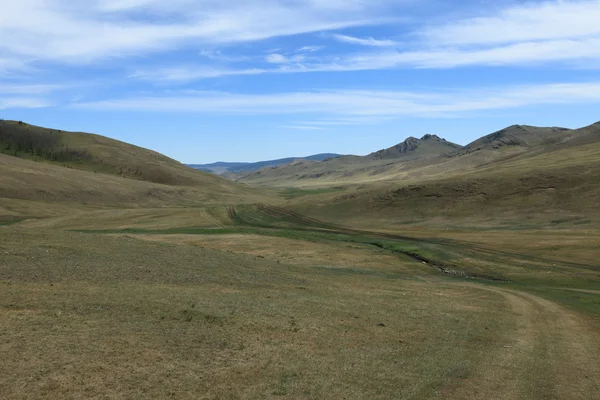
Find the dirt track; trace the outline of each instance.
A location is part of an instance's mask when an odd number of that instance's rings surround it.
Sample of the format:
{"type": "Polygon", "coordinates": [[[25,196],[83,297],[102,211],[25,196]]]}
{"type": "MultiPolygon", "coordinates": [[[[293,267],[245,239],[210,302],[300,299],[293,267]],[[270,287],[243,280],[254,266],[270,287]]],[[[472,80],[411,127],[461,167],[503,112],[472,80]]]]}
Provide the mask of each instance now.
{"type": "Polygon", "coordinates": [[[503,296],[510,305],[515,315],[516,326],[507,334],[504,344],[490,350],[484,358],[475,375],[450,393],[450,398],[489,399],[592,399],[589,393],[596,393],[600,400],[600,335],[584,322],[582,317],[548,300],[529,294],[513,290],[476,285],[481,289],[495,292],[503,296]]]}

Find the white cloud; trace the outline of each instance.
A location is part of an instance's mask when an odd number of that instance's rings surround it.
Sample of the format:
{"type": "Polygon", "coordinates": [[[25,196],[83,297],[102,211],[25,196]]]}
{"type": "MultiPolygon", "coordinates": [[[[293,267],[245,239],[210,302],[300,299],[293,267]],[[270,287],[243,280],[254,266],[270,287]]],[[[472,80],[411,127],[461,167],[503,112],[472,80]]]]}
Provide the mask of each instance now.
{"type": "Polygon", "coordinates": [[[321,50],[325,48],[324,46],[304,46],[296,50],[297,54],[298,53],[315,52],[321,50]]]}
{"type": "Polygon", "coordinates": [[[520,43],[490,48],[476,49],[453,48],[404,52],[394,51],[361,53],[335,57],[312,59],[299,55],[290,57],[277,53],[267,55],[265,59],[268,63],[280,66],[248,69],[237,69],[219,68],[211,69],[190,66],[141,72],[135,75],[144,79],[169,80],[189,80],[238,75],[278,74],[326,72],[342,72],[407,68],[440,69],[473,66],[533,66],[551,63],[578,68],[600,69],[600,38],[590,38],[577,41],[571,40],[520,43]]]}
{"type": "Polygon", "coordinates": [[[193,81],[193,80],[214,78],[227,76],[242,75],[258,75],[270,72],[264,69],[250,69],[238,70],[223,68],[214,68],[199,66],[180,66],[182,67],[161,68],[150,70],[139,70],[129,75],[129,78],[133,78],[147,81],[160,82],[166,82],[170,81],[177,82],[193,81]]]}
{"type": "Polygon", "coordinates": [[[288,56],[277,53],[273,53],[266,56],[265,59],[268,63],[275,64],[282,64],[299,63],[303,62],[306,58],[306,56],[299,54],[291,56],[288,56]]]}
{"type": "Polygon", "coordinates": [[[49,107],[56,104],[55,98],[55,93],[67,89],[69,85],[49,84],[32,84],[0,82],[0,109],[35,108],[49,107]]]}
{"type": "Polygon", "coordinates": [[[483,45],[521,42],[583,38],[600,35],[600,1],[593,0],[560,1],[544,1],[513,6],[500,11],[497,15],[480,18],[475,18],[456,21],[444,25],[431,27],[421,31],[421,36],[427,41],[436,45],[483,45]]]}
{"type": "Polygon", "coordinates": [[[433,116],[446,117],[474,111],[502,109],[544,104],[572,104],[600,102],[600,82],[519,86],[507,88],[483,88],[472,90],[460,90],[433,92],[371,91],[343,91],[298,92],[267,95],[258,94],[254,95],[217,92],[188,92],[178,95],[136,97],[75,104],[71,107],[100,110],[120,110],[158,112],[180,112],[238,114],[298,114],[302,113],[321,114],[331,117],[373,118],[407,116],[433,116]]]}
{"type": "Polygon", "coordinates": [[[0,109],[6,109],[41,108],[48,107],[54,104],[46,100],[40,98],[18,97],[5,97],[7,98],[0,97],[0,109]]]}
{"type": "Polygon", "coordinates": [[[302,1],[264,0],[219,2],[211,0],[196,1],[184,0],[159,1],[155,0],[100,0],[81,2],[74,2],[70,0],[2,0],[0,18],[0,52],[25,57],[34,57],[39,60],[49,59],[61,62],[85,63],[100,59],[137,55],[159,50],[170,50],[177,46],[209,44],[213,45],[261,40],[281,36],[338,29],[375,23],[385,15],[381,10],[386,0],[380,0],[367,4],[361,1],[346,2],[306,0],[302,1]],[[139,15],[149,15],[145,19],[139,15]]]}
{"type": "Polygon", "coordinates": [[[392,40],[387,40],[375,39],[371,37],[366,38],[362,38],[354,37],[346,35],[338,34],[331,35],[335,40],[346,43],[365,46],[378,47],[388,47],[397,46],[399,43],[392,40]]]}
{"type": "Polygon", "coordinates": [[[200,55],[214,61],[225,62],[231,63],[249,61],[251,58],[247,56],[237,55],[230,55],[224,54],[218,50],[205,49],[200,51],[200,55]]]}
{"type": "MultiPolygon", "coordinates": [[[[402,42],[404,51],[397,51],[387,48],[398,44],[398,42],[336,34],[325,36],[340,41],[372,47],[372,51],[355,53],[321,54],[318,58],[305,56],[295,57],[278,50],[272,52],[265,57],[266,63],[278,65],[239,69],[223,68],[213,69],[210,74],[185,73],[180,75],[192,79],[236,75],[250,75],[274,73],[336,72],[411,68],[444,69],[472,66],[529,66],[550,65],[554,67],[600,69],[600,22],[600,0],[574,1],[573,2],[551,1],[513,6],[500,11],[494,16],[483,18],[457,20],[433,27],[424,27],[410,33],[402,42]]],[[[160,73],[147,72],[151,76],[160,76],[160,73]]],[[[173,78],[171,74],[164,77],[167,81],[173,78]]]]}
{"type": "MultiPolygon", "coordinates": [[[[238,75],[283,74],[417,68],[440,69],[474,66],[540,66],[585,68],[599,70],[600,64],[600,0],[546,1],[514,5],[497,11],[489,9],[486,17],[461,19],[417,27],[411,32],[397,32],[398,41],[379,38],[332,33],[339,28],[351,33],[350,28],[389,20],[386,5],[398,6],[399,0],[232,0],[227,2],[212,0],[93,0],[82,2],[67,0],[0,0],[0,78],[15,70],[26,70],[29,62],[42,70],[55,68],[62,63],[79,64],[117,58],[111,65],[118,71],[132,67],[125,60],[130,56],[145,55],[153,51],[180,52],[186,49],[203,56],[195,61],[186,56],[184,62],[167,67],[150,57],[144,59],[144,67],[133,71],[128,77],[163,84],[238,75]],[[338,53],[332,45],[327,53],[322,46],[300,46],[295,40],[292,49],[279,42],[269,45],[281,47],[268,52],[258,50],[251,55],[252,46],[245,47],[243,55],[233,54],[234,48],[222,49],[225,44],[253,41],[295,34],[330,31],[316,36],[321,41],[325,38],[367,47],[358,52],[338,53]],[[403,51],[393,50],[401,42],[403,51]]],[[[0,94],[19,96],[43,95],[43,85],[0,86],[0,94]]],[[[53,103],[41,99],[38,104],[53,103]]],[[[14,98],[10,104],[19,104],[14,98]]]]}
{"type": "Polygon", "coordinates": [[[0,83],[0,94],[9,94],[13,95],[16,94],[20,95],[43,94],[58,90],[64,87],[60,85],[40,84],[29,84],[7,83],[0,83]]]}

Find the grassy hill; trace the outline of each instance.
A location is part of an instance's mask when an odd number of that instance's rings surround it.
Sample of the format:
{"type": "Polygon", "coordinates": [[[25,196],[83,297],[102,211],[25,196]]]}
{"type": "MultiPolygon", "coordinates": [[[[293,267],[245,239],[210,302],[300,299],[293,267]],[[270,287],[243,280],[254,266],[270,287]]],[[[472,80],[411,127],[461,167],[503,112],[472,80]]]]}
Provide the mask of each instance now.
{"type": "Polygon", "coordinates": [[[38,127],[15,121],[0,121],[0,221],[23,217],[35,217],[67,214],[83,208],[98,207],[201,206],[213,204],[257,202],[269,200],[269,191],[255,189],[200,171],[195,170],[156,152],[94,134],[67,132],[38,127]]]}
{"type": "Polygon", "coordinates": [[[323,162],[303,163],[258,171],[237,179],[241,182],[274,187],[292,187],[304,189],[339,187],[350,188],[361,186],[383,185],[419,182],[451,178],[458,175],[479,171],[497,163],[509,162],[542,154],[598,141],[598,123],[588,127],[572,130],[554,127],[544,128],[516,125],[485,136],[463,147],[446,141],[434,135],[427,135],[421,139],[410,138],[398,145],[363,157],[345,156],[323,162]]]}
{"type": "Polygon", "coordinates": [[[463,147],[447,141],[434,135],[426,135],[420,139],[410,137],[403,142],[392,147],[364,156],[343,156],[318,162],[298,162],[279,167],[260,170],[237,178],[241,182],[267,186],[284,187],[303,187],[354,184],[384,179],[389,176],[393,176],[398,168],[403,169],[405,164],[434,162],[441,157],[455,153],[463,147]]]}
{"type": "Polygon", "coordinates": [[[559,143],[566,141],[573,137],[575,131],[570,129],[555,127],[542,128],[522,125],[514,125],[481,138],[464,147],[465,152],[472,152],[484,149],[499,149],[505,146],[512,146],[527,149],[559,143]]]}
{"type": "Polygon", "coordinates": [[[412,223],[421,224],[435,224],[441,221],[460,221],[461,225],[513,225],[525,226],[529,224],[559,227],[600,223],[600,123],[576,130],[536,129],[529,127],[522,130],[523,135],[515,134],[514,128],[509,135],[491,135],[481,139],[457,154],[430,164],[406,168],[396,181],[384,180],[358,186],[350,186],[343,192],[325,194],[313,199],[297,198],[294,202],[297,210],[316,217],[350,224],[376,226],[412,223]],[[497,146],[499,140],[503,140],[504,146],[497,146]]]}
{"type": "Polygon", "coordinates": [[[39,127],[16,121],[0,121],[0,153],[8,155],[70,168],[119,176],[131,179],[170,185],[192,186],[221,183],[219,179],[211,175],[195,170],[159,153],[99,135],[79,132],[69,132],[39,127]]]}

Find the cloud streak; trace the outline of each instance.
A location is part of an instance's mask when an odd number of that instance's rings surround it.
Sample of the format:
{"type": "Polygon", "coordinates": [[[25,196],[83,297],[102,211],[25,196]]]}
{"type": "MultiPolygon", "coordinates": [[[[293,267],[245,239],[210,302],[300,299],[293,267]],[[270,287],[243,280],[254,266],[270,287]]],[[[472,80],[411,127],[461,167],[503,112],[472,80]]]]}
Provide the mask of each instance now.
{"type": "Polygon", "coordinates": [[[494,16],[474,18],[460,20],[443,25],[430,27],[423,30],[419,33],[425,41],[439,45],[490,45],[536,41],[554,41],[568,39],[595,37],[600,36],[600,0],[577,0],[575,1],[544,1],[514,6],[502,10],[494,16]]]}
{"type": "Polygon", "coordinates": [[[218,114],[259,115],[280,114],[284,115],[315,114],[331,117],[346,116],[356,118],[395,117],[410,116],[433,117],[453,117],[469,112],[504,109],[549,104],[572,104],[600,102],[600,82],[516,86],[508,88],[488,88],[434,92],[376,91],[354,91],[342,90],[311,92],[296,92],[265,95],[261,94],[238,94],[219,92],[199,92],[174,95],[136,97],[72,104],[74,108],[107,111],[184,112],[218,114]]]}
{"type": "Polygon", "coordinates": [[[398,42],[391,40],[384,39],[386,40],[371,38],[373,37],[362,38],[345,35],[339,34],[335,34],[331,37],[340,42],[364,46],[377,47],[388,47],[397,46],[398,42]]]}
{"type": "Polygon", "coordinates": [[[177,46],[205,44],[214,45],[257,41],[275,37],[333,30],[376,23],[382,19],[386,1],[382,0],[367,3],[360,1],[341,2],[261,0],[220,2],[209,0],[198,2],[187,0],[173,0],[168,2],[152,0],[93,0],[75,3],[70,0],[21,0],[17,2],[3,2],[0,17],[0,37],[11,39],[0,41],[0,50],[9,54],[46,60],[83,64],[98,60],[140,55],[155,51],[165,51],[177,46]]]}
{"type": "Polygon", "coordinates": [[[237,68],[217,67],[208,74],[193,72],[200,67],[184,66],[180,74],[175,75],[151,69],[141,74],[164,80],[188,80],[238,75],[368,71],[398,69],[448,69],[466,67],[496,67],[500,66],[529,67],[550,65],[554,68],[600,69],[600,11],[600,0],[585,0],[572,2],[550,1],[514,6],[502,10],[495,15],[483,18],[461,19],[433,27],[424,26],[406,34],[401,42],[369,37],[359,37],[335,33],[324,36],[337,41],[372,48],[368,51],[322,54],[318,56],[288,55],[280,51],[267,55],[263,64],[237,68]],[[401,46],[402,50],[390,49],[401,46]]]}

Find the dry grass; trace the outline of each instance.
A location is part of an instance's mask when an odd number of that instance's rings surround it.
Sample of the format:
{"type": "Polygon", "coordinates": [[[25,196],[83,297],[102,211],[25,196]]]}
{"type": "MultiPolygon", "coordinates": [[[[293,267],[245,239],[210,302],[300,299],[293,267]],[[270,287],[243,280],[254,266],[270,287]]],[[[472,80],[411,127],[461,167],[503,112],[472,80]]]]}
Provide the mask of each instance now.
{"type": "Polygon", "coordinates": [[[127,208],[150,208],[182,206],[205,206],[220,204],[251,203],[268,201],[272,199],[268,191],[260,191],[242,186],[238,186],[219,178],[199,186],[171,186],[120,177],[108,174],[94,173],[40,163],[0,154],[0,215],[18,215],[26,217],[70,216],[73,212],[103,210],[110,207],[127,208]]]}
{"type": "Polygon", "coordinates": [[[246,255],[238,255],[190,246],[151,243],[130,238],[50,232],[33,232],[12,228],[2,228],[0,276],[0,351],[4,357],[0,369],[0,390],[6,398],[204,398],[208,399],[311,398],[352,399],[433,397],[441,388],[455,385],[473,374],[489,346],[503,348],[502,332],[508,332],[516,317],[498,295],[437,280],[415,281],[411,275],[373,270],[365,263],[362,270],[285,265],[246,255]]]}
{"type": "Polygon", "coordinates": [[[414,263],[402,263],[398,261],[398,256],[380,249],[375,249],[371,246],[356,243],[334,242],[311,242],[278,237],[273,237],[245,234],[217,235],[151,235],[137,234],[136,238],[153,242],[195,246],[223,251],[256,256],[287,265],[307,266],[311,267],[318,266],[346,269],[362,268],[368,264],[369,270],[396,273],[401,272],[412,275],[415,279],[425,277],[431,277],[435,272],[433,268],[414,263]]]}
{"type": "MultiPolygon", "coordinates": [[[[600,325],[590,315],[566,309],[549,300],[504,287],[460,282],[440,276],[433,268],[360,243],[334,242],[308,242],[296,239],[250,235],[95,235],[27,227],[28,221],[0,229],[0,352],[4,360],[0,367],[0,392],[8,399],[43,398],[139,398],[250,399],[277,398],[379,399],[462,398],[585,399],[597,391],[598,356],[600,325]]],[[[98,219],[98,212],[84,215],[102,226],[120,221],[121,226],[147,224],[154,212],[159,226],[187,209],[113,211],[98,219]]],[[[508,247],[520,241],[517,232],[499,239],[497,231],[480,236],[465,231],[460,238],[484,245],[495,242],[508,247]]],[[[530,278],[524,268],[505,267],[525,282],[530,278]]],[[[435,236],[434,232],[412,227],[414,236],[435,236]]],[[[219,206],[206,214],[221,221],[219,206]]],[[[575,296],[597,296],[596,291],[572,292],[575,296]]],[[[437,237],[454,235],[437,231],[437,237]]]]}
{"type": "MultiPolygon", "coordinates": [[[[480,399],[589,399],[600,391],[596,378],[600,373],[599,229],[597,156],[600,146],[585,143],[575,151],[569,148],[500,162],[470,174],[457,164],[402,171],[407,180],[393,187],[387,182],[352,187],[310,191],[287,190],[279,195],[212,179],[205,185],[177,186],[59,167],[0,155],[0,397],[9,399],[168,398],[213,399],[419,399],[423,398],[480,399]],[[280,208],[249,203],[282,204],[284,196],[295,209],[328,221],[380,231],[376,233],[336,227],[280,208]],[[438,263],[462,273],[462,278],[444,276],[434,266],[438,263]],[[111,235],[68,232],[64,229],[111,230],[111,235]],[[530,192],[541,183],[552,183],[555,191],[530,192]],[[487,282],[480,277],[503,277],[512,283],[487,282]],[[414,260],[414,254],[427,256],[428,265],[414,260]],[[404,188],[412,181],[421,188],[413,191],[404,188]],[[539,172],[555,162],[555,170],[539,172]]],[[[133,149],[98,139],[96,155],[110,147],[110,159],[133,149]]]]}

